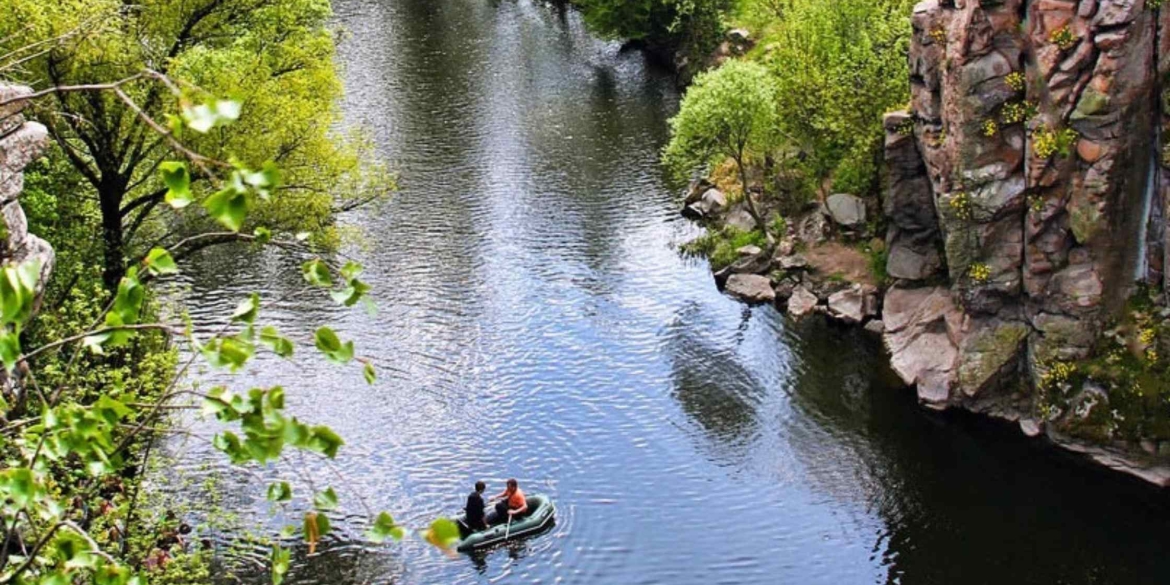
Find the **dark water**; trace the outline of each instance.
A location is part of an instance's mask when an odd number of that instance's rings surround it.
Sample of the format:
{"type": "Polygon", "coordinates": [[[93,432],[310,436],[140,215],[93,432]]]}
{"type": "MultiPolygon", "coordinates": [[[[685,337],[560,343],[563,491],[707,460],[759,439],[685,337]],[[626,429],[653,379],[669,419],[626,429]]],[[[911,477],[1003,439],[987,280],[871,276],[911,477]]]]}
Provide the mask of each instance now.
{"type": "MultiPolygon", "coordinates": [[[[380,312],[344,311],[300,297],[264,307],[263,319],[300,333],[331,321],[378,365],[382,377],[368,388],[357,369],[326,365],[305,346],[293,366],[265,358],[235,377],[204,373],[240,388],[281,382],[288,390],[290,408],[303,418],[331,425],[348,440],[334,472],[310,458],[247,473],[231,472],[219,456],[197,441],[168,445],[172,459],[156,483],[207,520],[207,496],[270,536],[296,516],[267,516],[262,479],[286,478],[298,489],[338,485],[345,506],[334,517],[335,531],[313,557],[295,542],[292,583],[568,583],[601,584],[833,583],[1165,583],[1170,577],[1167,495],[1081,465],[996,426],[929,415],[916,408],[910,392],[891,383],[873,338],[815,321],[793,325],[771,308],[748,309],[717,292],[704,263],[679,257],[673,247],[697,232],[676,214],[678,204],[655,163],[678,98],[667,75],[649,69],[640,56],[588,37],[574,14],[524,0],[335,0],[339,19],[352,34],[343,47],[347,120],[370,128],[379,151],[402,172],[403,190],[390,205],[345,218],[366,231],[367,243],[347,251],[367,265],[380,312]],[[417,526],[458,509],[473,480],[483,478],[496,490],[511,475],[528,490],[553,495],[559,510],[556,527],[542,536],[473,557],[450,558],[415,540],[372,547],[361,542],[365,503],[417,526]]],[[[195,314],[219,316],[251,289],[272,298],[301,287],[294,260],[273,255],[240,260],[235,250],[210,255],[189,283],[195,314]]],[[[220,533],[223,582],[264,582],[260,546],[225,546],[237,533],[220,533]]]]}

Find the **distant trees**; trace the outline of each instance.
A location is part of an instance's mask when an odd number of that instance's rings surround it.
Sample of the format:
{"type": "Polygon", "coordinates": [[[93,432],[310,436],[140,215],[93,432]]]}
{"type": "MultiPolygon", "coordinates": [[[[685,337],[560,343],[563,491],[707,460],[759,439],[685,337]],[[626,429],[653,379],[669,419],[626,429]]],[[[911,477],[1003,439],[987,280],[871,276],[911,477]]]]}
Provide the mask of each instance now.
{"type": "Polygon", "coordinates": [[[587,26],[596,33],[608,37],[644,41],[650,45],[665,46],[686,52],[703,52],[711,49],[722,32],[722,16],[732,5],[731,0],[578,0],[575,4],[581,9],[587,26]]]}
{"type": "Polygon", "coordinates": [[[748,209],[762,232],[765,228],[765,222],[750,194],[747,176],[749,157],[762,155],[776,142],[776,129],[780,122],[777,116],[775,82],[765,67],[752,62],[735,60],[713,71],[700,74],[686,93],[677,116],[671,120],[672,137],[663,154],[664,162],[677,172],[683,172],[729,157],[735,162],[748,209]]]}
{"type": "Polygon", "coordinates": [[[862,193],[876,189],[883,132],[881,126],[882,114],[905,104],[909,96],[907,53],[909,49],[911,0],[792,0],[785,2],[784,15],[772,36],[764,40],[769,48],[761,59],[771,72],[775,82],[779,125],[803,155],[791,160],[803,176],[810,192],[830,178],[835,191],[862,193]]]}

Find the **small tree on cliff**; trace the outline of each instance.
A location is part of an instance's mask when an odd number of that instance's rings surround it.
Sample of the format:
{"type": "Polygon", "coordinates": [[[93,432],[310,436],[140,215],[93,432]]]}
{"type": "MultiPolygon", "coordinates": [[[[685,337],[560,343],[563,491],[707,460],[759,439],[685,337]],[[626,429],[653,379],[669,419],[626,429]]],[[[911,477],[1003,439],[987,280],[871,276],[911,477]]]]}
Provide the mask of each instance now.
{"type": "Polygon", "coordinates": [[[777,120],[774,83],[766,68],[754,63],[742,61],[730,61],[719,68],[699,75],[684,97],[679,113],[670,121],[672,137],[663,154],[663,162],[677,173],[684,174],[696,168],[730,157],[736,164],[748,209],[762,232],[766,223],[749,193],[746,166],[751,155],[765,152],[774,142],[777,120]]]}

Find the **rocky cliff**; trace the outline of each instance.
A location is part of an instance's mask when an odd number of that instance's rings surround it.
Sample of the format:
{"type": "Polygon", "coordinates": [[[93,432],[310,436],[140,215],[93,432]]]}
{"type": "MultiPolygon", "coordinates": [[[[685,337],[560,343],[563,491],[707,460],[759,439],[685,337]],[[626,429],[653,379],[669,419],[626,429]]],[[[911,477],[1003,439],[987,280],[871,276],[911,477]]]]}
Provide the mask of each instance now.
{"type": "MultiPolygon", "coordinates": [[[[1060,365],[1091,359],[1100,351],[1100,336],[1118,321],[1138,281],[1160,286],[1170,277],[1170,233],[1170,176],[1163,137],[1170,122],[1166,93],[1170,71],[1170,8],[1155,0],[925,0],[914,9],[910,62],[912,97],[909,110],[885,118],[888,188],[883,204],[888,220],[889,275],[897,280],[884,301],[885,338],[896,372],[916,388],[922,402],[936,408],[960,407],[1020,421],[1027,433],[1047,432],[1057,442],[1089,452],[1101,461],[1170,486],[1170,442],[1154,433],[1151,440],[1121,439],[1108,432],[1092,441],[1065,433],[1073,416],[1087,417],[1093,407],[1056,409],[1042,399],[1053,378],[1066,379],[1060,365]]],[[[1086,395],[1103,390],[1084,384],[1062,387],[1067,405],[1106,402],[1086,395]]]]}
{"type": "MultiPolygon", "coordinates": [[[[32,261],[37,262],[41,269],[36,305],[52,270],[55,256],[52,247],[44,240],[28,232],[28,222],[19,201],[23,186],[23,169],[40,155],[48,140],[46,128],[39,123],[25,121],[21,113],[28,102],[23,98],[31,93],[30,88],[0,84],[0,214],[3,220],[0,249],[0,262],[17,264],[32,261]]],[[[9,376],[0,367],[0,390],[13,406],[12,412],[19,412],[23,407],[23,393],[19,370],[15,376],[9,376]]]]}

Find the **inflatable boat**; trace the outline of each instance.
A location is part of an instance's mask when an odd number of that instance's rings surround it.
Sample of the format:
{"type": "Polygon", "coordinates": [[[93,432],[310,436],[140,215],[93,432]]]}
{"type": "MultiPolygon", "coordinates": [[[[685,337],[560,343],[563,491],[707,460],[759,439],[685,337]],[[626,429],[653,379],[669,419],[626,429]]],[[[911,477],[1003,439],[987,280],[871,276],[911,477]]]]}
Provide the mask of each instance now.
{"type": "Polygon", "coordinates": [[[462,540],[456,545],[458,551],[467,552],[535,534],[551,526],[555,516],[555,506],[548,496],[540,494],[531,494],[526,496],[529,511],[523,515],[512,519],[510,527],[505,523],[496,525],[482,531],[474,532],[467,526],[463,515],[456,517],[455,521],[461,529],[462,540]]]}

